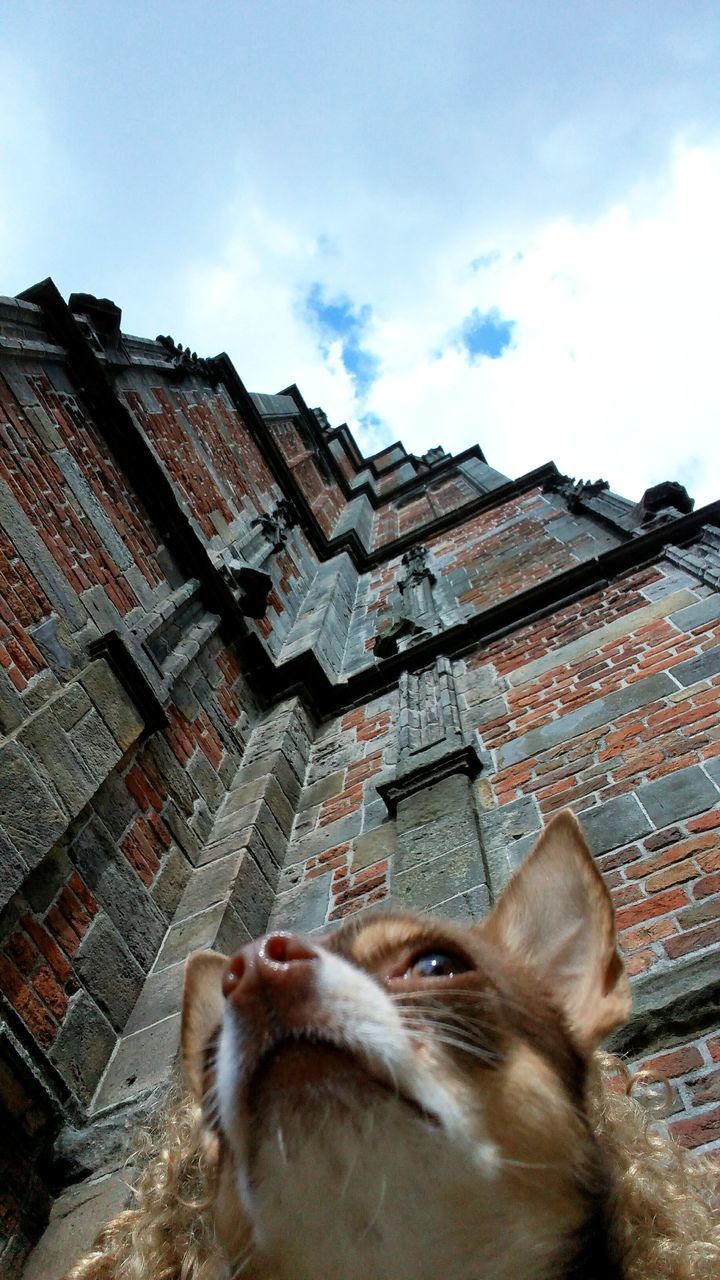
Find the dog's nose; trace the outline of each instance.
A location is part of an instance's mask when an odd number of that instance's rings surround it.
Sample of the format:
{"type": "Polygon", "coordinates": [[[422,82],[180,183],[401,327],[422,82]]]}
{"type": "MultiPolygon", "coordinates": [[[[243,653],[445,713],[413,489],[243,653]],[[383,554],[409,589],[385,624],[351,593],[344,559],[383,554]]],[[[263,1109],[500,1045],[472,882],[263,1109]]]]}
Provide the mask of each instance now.
{"type": "Polygon", "coordinates": [[[303,981],[308,976],[308,967],[319,959],[318,953],[308,942],[292,934],[278,933],[267,935],[248,944],[232,957],[224,974],[222,987],[224,996],[228,999],[250,995],[258,986],[270,986],[278,990],[303,981]]]}

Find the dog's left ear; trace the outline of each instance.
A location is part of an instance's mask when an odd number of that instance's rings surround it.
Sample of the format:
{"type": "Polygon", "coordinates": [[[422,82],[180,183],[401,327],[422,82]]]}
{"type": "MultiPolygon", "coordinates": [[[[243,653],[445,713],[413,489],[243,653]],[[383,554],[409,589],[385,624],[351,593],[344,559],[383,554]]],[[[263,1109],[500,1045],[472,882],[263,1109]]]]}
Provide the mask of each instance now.
{"type": "Polygon", "coordinates": [[[581,1048],[594,1048],[609,1032],[627,1020],[631,1003],[629,984],[616,944],[614,913],[609,893],[592,857],[577,819],[567,810],[553,818],[523,865],[518,870],[483,928],[484,935],[510,953],[541,980],[548,993],[560,1007],[581,1048]]]}
{"type": "Polygon", "coordinates": [[[206,1051],[210,1038],[222,1023],[224,1002],[222,987],[223,974],[228,964],[228,957],[216,952],[193,952],[188,958],[185,966],[180,1039],[182,1064],[190,1087],[198,1100],[202,1099],[205,1086],[206,1051]]]}

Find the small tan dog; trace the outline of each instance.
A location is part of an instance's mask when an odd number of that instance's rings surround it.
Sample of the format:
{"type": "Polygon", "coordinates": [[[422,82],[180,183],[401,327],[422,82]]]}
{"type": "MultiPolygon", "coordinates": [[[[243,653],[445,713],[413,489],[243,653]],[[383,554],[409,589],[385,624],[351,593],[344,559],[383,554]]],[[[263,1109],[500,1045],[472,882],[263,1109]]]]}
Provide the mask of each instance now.
{"type": "Polygon", "coordinates": [[[181,1053],[190,1090],[175,1099],[138,1186],[136,1207],[108,1224],[91,1256],[71,1270],[67,1280],[717,1280],[720,1275],[720,1231],[712,1207],[714,1165],[692,1159],[650,1129],[641,1106],[611,1085],[618,1072],[596,1047],[630,1013],[629,987],[616,947],[611,901],[572,814],[555,817],[487,920],[469,929],[431,917],[384,914],[349,923],[321,940],[274,933],[250,944],[232,958],[199,952],[187,961],[181,1053]]]}

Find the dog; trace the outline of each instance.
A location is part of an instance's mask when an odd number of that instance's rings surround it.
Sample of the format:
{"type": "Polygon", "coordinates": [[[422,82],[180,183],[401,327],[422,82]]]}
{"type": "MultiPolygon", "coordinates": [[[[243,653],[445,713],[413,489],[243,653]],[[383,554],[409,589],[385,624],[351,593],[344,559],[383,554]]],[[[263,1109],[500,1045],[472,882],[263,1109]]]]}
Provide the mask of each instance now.
{"type": "Polygon", "coordinates": [[[187,1084],[169,1107],[136,1191],[136,1205],[107,1225],[91,1254],[67,1273],[68,1280],[522,1280],[719,1280],[720,1235],[714,1199],[717,1165],[682,1153],[630,1094],[626,1072],[598,1049],[604,1038],[629,1018],[630,988],[617,948],[612,903],[574,816],[566,811],[553,819],[487,919],[467,927],[429,916],[387,913],[363,916],[322,937],[272,932],[231,957],[197,952],[187,960],[180,1053],[187,1084]]]}

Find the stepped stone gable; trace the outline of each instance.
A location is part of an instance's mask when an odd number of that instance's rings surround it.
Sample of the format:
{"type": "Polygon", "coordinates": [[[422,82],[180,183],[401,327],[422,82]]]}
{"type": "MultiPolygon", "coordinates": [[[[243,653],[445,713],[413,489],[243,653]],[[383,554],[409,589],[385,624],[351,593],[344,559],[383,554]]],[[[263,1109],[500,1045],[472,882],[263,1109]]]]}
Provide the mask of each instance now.
{"type": "Polygon", "coordinates": [[[152,341],[123,334],[119,307],[82,293],[64,301],[50,280],[0,304],[0,1101],[4,1136],[0,1275],[16,1275],[40,1235],[25,1274],[51,1280],[126,1198],[128,1132],[168,1079],[176,1059],[183,960],[198,946],[231,951],[269,927],[318,931],[365,910],[392,907],[437,910],[465,922],[483,918],[551,814],[567,804],[577,811],[614,900],[622,949],[636,990],[634,1019],[614,1040],[631,1062],[656,1064],[673,1082],[671,1127],[683,1144],[704,1149],[720,1142],[720,503],[696,511],[682,487],[667,481],[634,502],[613,493],[606,482],[571,481],[550,462],[514,480],[494,471],[477,445],[454,457],[439,447],[417,457],[397,442],[366,459],[346,426],[335,427],[292,386],[279,393],[248,394],[228,356],[200,357],[165,336],[152,341]]]}

